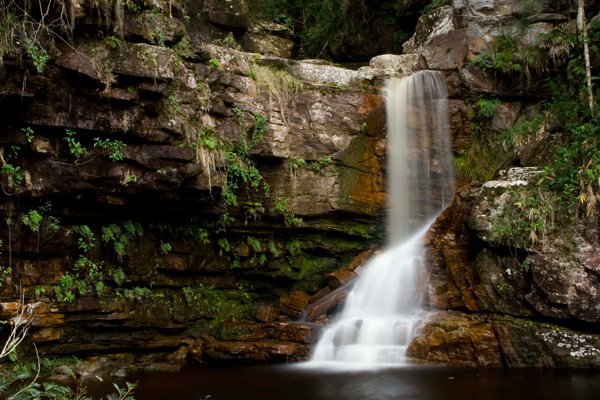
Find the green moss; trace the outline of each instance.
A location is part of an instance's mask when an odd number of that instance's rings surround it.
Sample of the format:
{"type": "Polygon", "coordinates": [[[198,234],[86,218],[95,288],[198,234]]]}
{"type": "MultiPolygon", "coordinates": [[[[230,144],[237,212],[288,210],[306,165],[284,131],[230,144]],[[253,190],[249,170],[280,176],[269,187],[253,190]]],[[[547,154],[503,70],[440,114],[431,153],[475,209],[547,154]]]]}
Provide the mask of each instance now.
{"type": "Polygon", "coordinates": [[[252,306],[252,296],[242,285],[238,285],[237,289],[218,289],[211,285],[202,284],[192,287],[187,287],[183,289],[184,296],[187,303],[193,310],[195,317],[205,320],[208,327],[213,327],[227,321],[240,321],[245,319],[251,310],[252,306]]]}

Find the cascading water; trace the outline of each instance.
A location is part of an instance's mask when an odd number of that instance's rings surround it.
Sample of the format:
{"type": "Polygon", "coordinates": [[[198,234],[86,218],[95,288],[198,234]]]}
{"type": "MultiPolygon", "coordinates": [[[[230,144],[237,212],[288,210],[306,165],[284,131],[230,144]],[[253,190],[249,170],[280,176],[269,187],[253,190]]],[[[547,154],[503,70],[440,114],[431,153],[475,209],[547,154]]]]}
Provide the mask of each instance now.
{"type": "Polygon", "coordinates": [[[447,90],[443,76],[439,72],[421,71],[408,77],[390,79],[385,86],[388,139],[388,241],[386,249],[365,266],[336,321],[326,329],[315,349],[311,361],[313,365],[332,362],[353,363],[357,365],[401,364],[405,362],[407,345],[427,316],[421,306],[424,273],[422,240],[431,222],[449,201],[454,191],[454,180],[448,124],[447,90]]]}

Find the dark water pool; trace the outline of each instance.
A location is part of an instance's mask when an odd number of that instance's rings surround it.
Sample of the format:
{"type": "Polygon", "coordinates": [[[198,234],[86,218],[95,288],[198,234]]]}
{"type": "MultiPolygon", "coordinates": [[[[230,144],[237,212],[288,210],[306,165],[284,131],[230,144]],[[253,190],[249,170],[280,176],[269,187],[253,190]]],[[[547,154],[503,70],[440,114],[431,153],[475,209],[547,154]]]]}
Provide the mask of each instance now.
{"type": "Polygon", "coordinates": [[[376,400],[380,399],[433,400],[437,399],[486,400],[505,400],[600,399],[600,371],[533,370],[465,369],[443,367],[417,366],[366,371],[331,371],[290,366],[227,366],[190,366],[178,373],[148,373],[136,377],[138,384],[135,394],[136,400],[156,400],[160,399],[185,400],[258,400],[365,399],[376,400]]]}

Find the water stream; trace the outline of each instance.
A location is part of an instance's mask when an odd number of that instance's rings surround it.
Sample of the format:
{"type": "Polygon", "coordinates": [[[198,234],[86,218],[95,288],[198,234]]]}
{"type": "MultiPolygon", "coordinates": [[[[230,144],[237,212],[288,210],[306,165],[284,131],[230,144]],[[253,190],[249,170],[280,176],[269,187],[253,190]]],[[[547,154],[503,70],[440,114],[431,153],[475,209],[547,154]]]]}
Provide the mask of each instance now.
{"type": "Polygon", "coordinates": [[[421,301],[424,284],[424,273],[422,240],[431,222],[449,201],[454,191],[454,181],[448,123],[447,89],[442,74],[430,71],[422,71],[407,77],[389,79],[385,88],[387,120],[388,154],[388,217],[387,221],[388,239],[386,249],[367,264],[349,295],[339,316],[325,331],[313,353],[311,364],[315,366],[326,364],[365,366],[387,364],[398,365],[406,362],[406,350],[411,339],[426,319],[426,313],[422,310],[421,301]]]}

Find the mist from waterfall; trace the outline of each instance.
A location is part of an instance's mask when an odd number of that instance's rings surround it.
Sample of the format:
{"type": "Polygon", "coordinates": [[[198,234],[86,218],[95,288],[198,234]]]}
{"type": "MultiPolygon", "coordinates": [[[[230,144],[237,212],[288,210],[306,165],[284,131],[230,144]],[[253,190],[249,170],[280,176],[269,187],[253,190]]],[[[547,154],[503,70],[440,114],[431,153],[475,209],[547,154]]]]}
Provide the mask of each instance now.
{"type": "Polygon", "coordinates": [[[432,71],[421,71],[407,77],[388,79],[385,88],[387,123],[387,181],[388,189],[387,244],[385,249],[364,266],[340,313],[330,326],[326,328],[313,353],[311,365],[330,365],[353,367],[369,367],[388,364],[400,365],[406,362],[406,351],[410,341],[427,318],[421,302],[425,288],[425,274],[423,238],[430,224],[451,199],[454,193],[454,180],[448,119],[447,91],[443,74],[432,71]]]}

